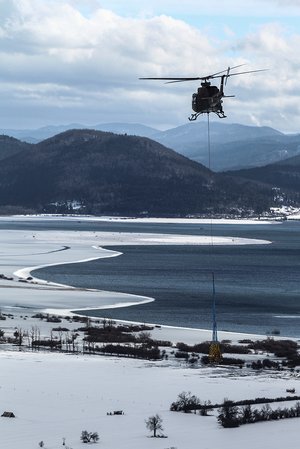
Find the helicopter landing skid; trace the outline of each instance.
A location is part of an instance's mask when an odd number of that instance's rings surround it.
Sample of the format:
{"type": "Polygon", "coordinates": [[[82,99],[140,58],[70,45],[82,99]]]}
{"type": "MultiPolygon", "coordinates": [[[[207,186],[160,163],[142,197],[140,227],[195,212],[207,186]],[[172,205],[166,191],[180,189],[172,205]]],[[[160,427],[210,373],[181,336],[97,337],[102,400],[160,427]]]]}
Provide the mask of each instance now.
{"type": "Polygon", "coordinates": [[[226,118],[227,117],[224,113],[223,111],[217,111],[219,112],[215,112],[218,116],[220,118],[226,118]]]}
{"type": "Polygon", "coordinates": [[[195,121],[201,113],[193,113],[193,115],[192,113],[190,117],[188,117],[189,122],[190,121],[195,121]]]}
{"type": "MultiPolygon", "coordinates": [[[[202,112],[194,113],[189,117],[188,118],[189,121],[195,121],[198,117],[200,115],[204,113],[204,111],[202,112]]],[[[224,111],[209,111],[206,113],[214,112],[220,118],[224,118],[228,117],[224,114],[224,111]]]]}

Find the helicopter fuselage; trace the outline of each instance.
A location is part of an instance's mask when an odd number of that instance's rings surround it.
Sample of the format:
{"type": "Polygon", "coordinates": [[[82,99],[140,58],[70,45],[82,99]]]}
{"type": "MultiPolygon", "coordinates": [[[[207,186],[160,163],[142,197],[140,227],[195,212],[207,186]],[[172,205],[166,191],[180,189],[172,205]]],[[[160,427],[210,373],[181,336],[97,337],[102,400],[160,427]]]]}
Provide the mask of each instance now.
{"type": "Polygon", "coordinates": [[[217,86],[213,86],[210,82],[204,81],[206,82],[201,83],[201,87],[198,88],[197,93],[192,94],[192,109],[197,114],[192,114],[190,120],[195,120],[200,114],[213,112],[217,114],[219,117],[223,118],[225,117],[224,112],[222,106],[223,101],[222,98],[224,96],[222,84],[220,90],[217,86]]]}

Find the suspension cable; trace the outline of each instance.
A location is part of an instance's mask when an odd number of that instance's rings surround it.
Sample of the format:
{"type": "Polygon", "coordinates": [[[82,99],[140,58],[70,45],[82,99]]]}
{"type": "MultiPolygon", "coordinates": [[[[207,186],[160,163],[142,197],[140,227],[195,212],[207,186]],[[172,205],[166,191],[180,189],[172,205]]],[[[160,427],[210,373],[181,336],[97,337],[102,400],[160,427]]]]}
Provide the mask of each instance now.
{"type": "Polygon", "coordinates": [[[210,171],[211,169],[211,150],[210,133],[210,124],[209,113],[207,113],[207,133],[208,151],[208,167],[210,171]]]}
{"type": "MultiPolygon", "coordinates": [[[[210,195],[211,201],[210,226],[210,257],[211,261],[212,289],[212,318],[213,330],[212,339],[213,345],[210,350],[212,351],[210,355],[212,360],[216,361],[220,359],[221,355],[220,350],[218,343],[217,331],[216,308],[216,302],[215,279],[215,274],[213,270],[213,250],[214,246],[213,225],[212,208],[213,204],[212,203],[212,194],[210,195]]],[[[208,167],[211,172],[211,149],[210,128],[210,124],[209,113],[207,113],[207,135],[208,157],[208,167]]],[[[212,188],[212,183],[213,182],[209,183],[211,190],[212,188]]]]}
{"type": "MultiPolygon", "coordinates": [[[[208,155],[208,167],[211,172],[211,148],[210,129],[210,124],[209,113],[207,113],[207,135],[208,155]]],[[[214,243],[213,234],[213,225],[212,212],[210,215],[210,244],[213,250],[214,243]]],[[[211,201],[211,208],[212,206],[212,195],[210,195],[211,201]]],[[[211,187],[212,187],[212,183],[210,180],[209,185],[211,187]]],[[[212,256],[212,252],[211,250],[211,254],[212,256]]]]}

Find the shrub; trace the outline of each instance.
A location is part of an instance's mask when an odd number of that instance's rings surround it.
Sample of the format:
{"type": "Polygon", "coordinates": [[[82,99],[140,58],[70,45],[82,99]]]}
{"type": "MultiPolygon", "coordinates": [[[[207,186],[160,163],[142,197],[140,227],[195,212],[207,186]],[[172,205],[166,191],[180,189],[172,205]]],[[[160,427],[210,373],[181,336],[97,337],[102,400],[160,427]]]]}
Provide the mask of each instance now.
{"type": "Polygon", "coordinates": [[[191,394],[191,392],[184,392],[184,391],[178,395],[177,401],[173,402],[170,407],[171,412],[172,411],[182,411],[185,413],[189,413],[191,410],[199,408],[200,402],[199,398],[194,395],[191,394]]]}
{"type": "Polygon", "coordinates": [[[147,348],[146,346],[136,346],[138,347],[131,346],[117,345],[109,344],[100,348],[96,347],[95,350],[99,352],[104,352],[102,353],[121,355],[130,357],[146,359],[151,360],[156,360],[161,359],[161,355],[160,350],[156,347],[147,348]]]}
{"type": "Polygon", "coordinates": [[[82,430],[81,436],[80,438],[83,443],[88,443],[93,442],[95,443],[99,440],[99,436],[97,432],[89,432],[85,430],[83,432],[82,430]]]}
{"type": "MultiPolygon", "coordinates": [[[[177,349],[181,351],[199,353],[205,354],[209,354],[209,350],[212,343],[207,341],[191,346],[184,343],[180,342],[176,344],[177,349]]],[[[234,345],[230,344],[230,340],[223,340],[220,344],[221,353],[224,354],[224,353],[239,354],[248,354],[251,350],[247,347],[238,345],[234,345]]]]}
{"type": "MultiPolygon", "coordinates": [[[[237,358],[233,358],[223,357],[222,358],[218,363],[218,365],[232,365],[237,366],[235,365],[242,366],[245,364],[245,360],[237,358]]],[[[205,365],[209,364],[211,363],[209,357],[207,356],[202,356],[201,358],[201,362],[205,365]]]]}
{"type": "Polygon", "coordinates": [[[182,351],[178,351],[175,353],[175,357],[178,358],[182,358],[187,360],[189,358],[189,354],[186,352],[182,351]]]}
{"type": "Polygon", "coordinates": [[[238,427],[240,424],[238,416],[239,412],[238,407],[235,406],[231,401],[225,400],[223,405],[219,410],[219,414],[217,418],[218,422],[225,428],[231,428],[238,427]]]}
{"type": "Polygon", "coordinates": [[[280,357],[285,357],[291,354],[297,353],[297,349],[298,347],[297,342],[290,340],[275,340],[272,338],[268,338],[264,340],[260,340],[253,342],[248,347],[255,350],[261,350],[265,352],[269,352],[274,353],[275,356],[280,357]]]}

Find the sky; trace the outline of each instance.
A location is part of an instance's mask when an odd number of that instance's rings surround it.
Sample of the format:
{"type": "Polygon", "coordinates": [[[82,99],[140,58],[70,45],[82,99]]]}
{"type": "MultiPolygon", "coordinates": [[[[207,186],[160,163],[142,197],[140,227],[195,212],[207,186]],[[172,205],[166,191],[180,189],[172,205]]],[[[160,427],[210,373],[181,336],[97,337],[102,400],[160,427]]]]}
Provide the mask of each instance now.
{"type": "MultiPolygon", "coordinates": [[[[300,0],[209,0],[61,0],[0,0],[0,44],[1,60],[0,83],[0,128],[26,129],[44,126],[77,123],[90,126],[98,124],[115,122],[140,123],[160,129],[166,129],[184,124],[191,113],[191,98],[198,86],[197,81],[175,84],[165,84],[160,81],[140,81],[138,77],[192,77],[203,76],[244,63],[242,70],[269,69],[265,72],[233,77],[228,80],[225,93],[236,97],[223,100],[227,123],[239,123],[247,125],[270,126],[284,132],[300,133],[300,0]]],[[[204,115],[197,120],[206,120],[204,115]]],[[[221,120],[212,114],[214,120],[221,120]]]]}

